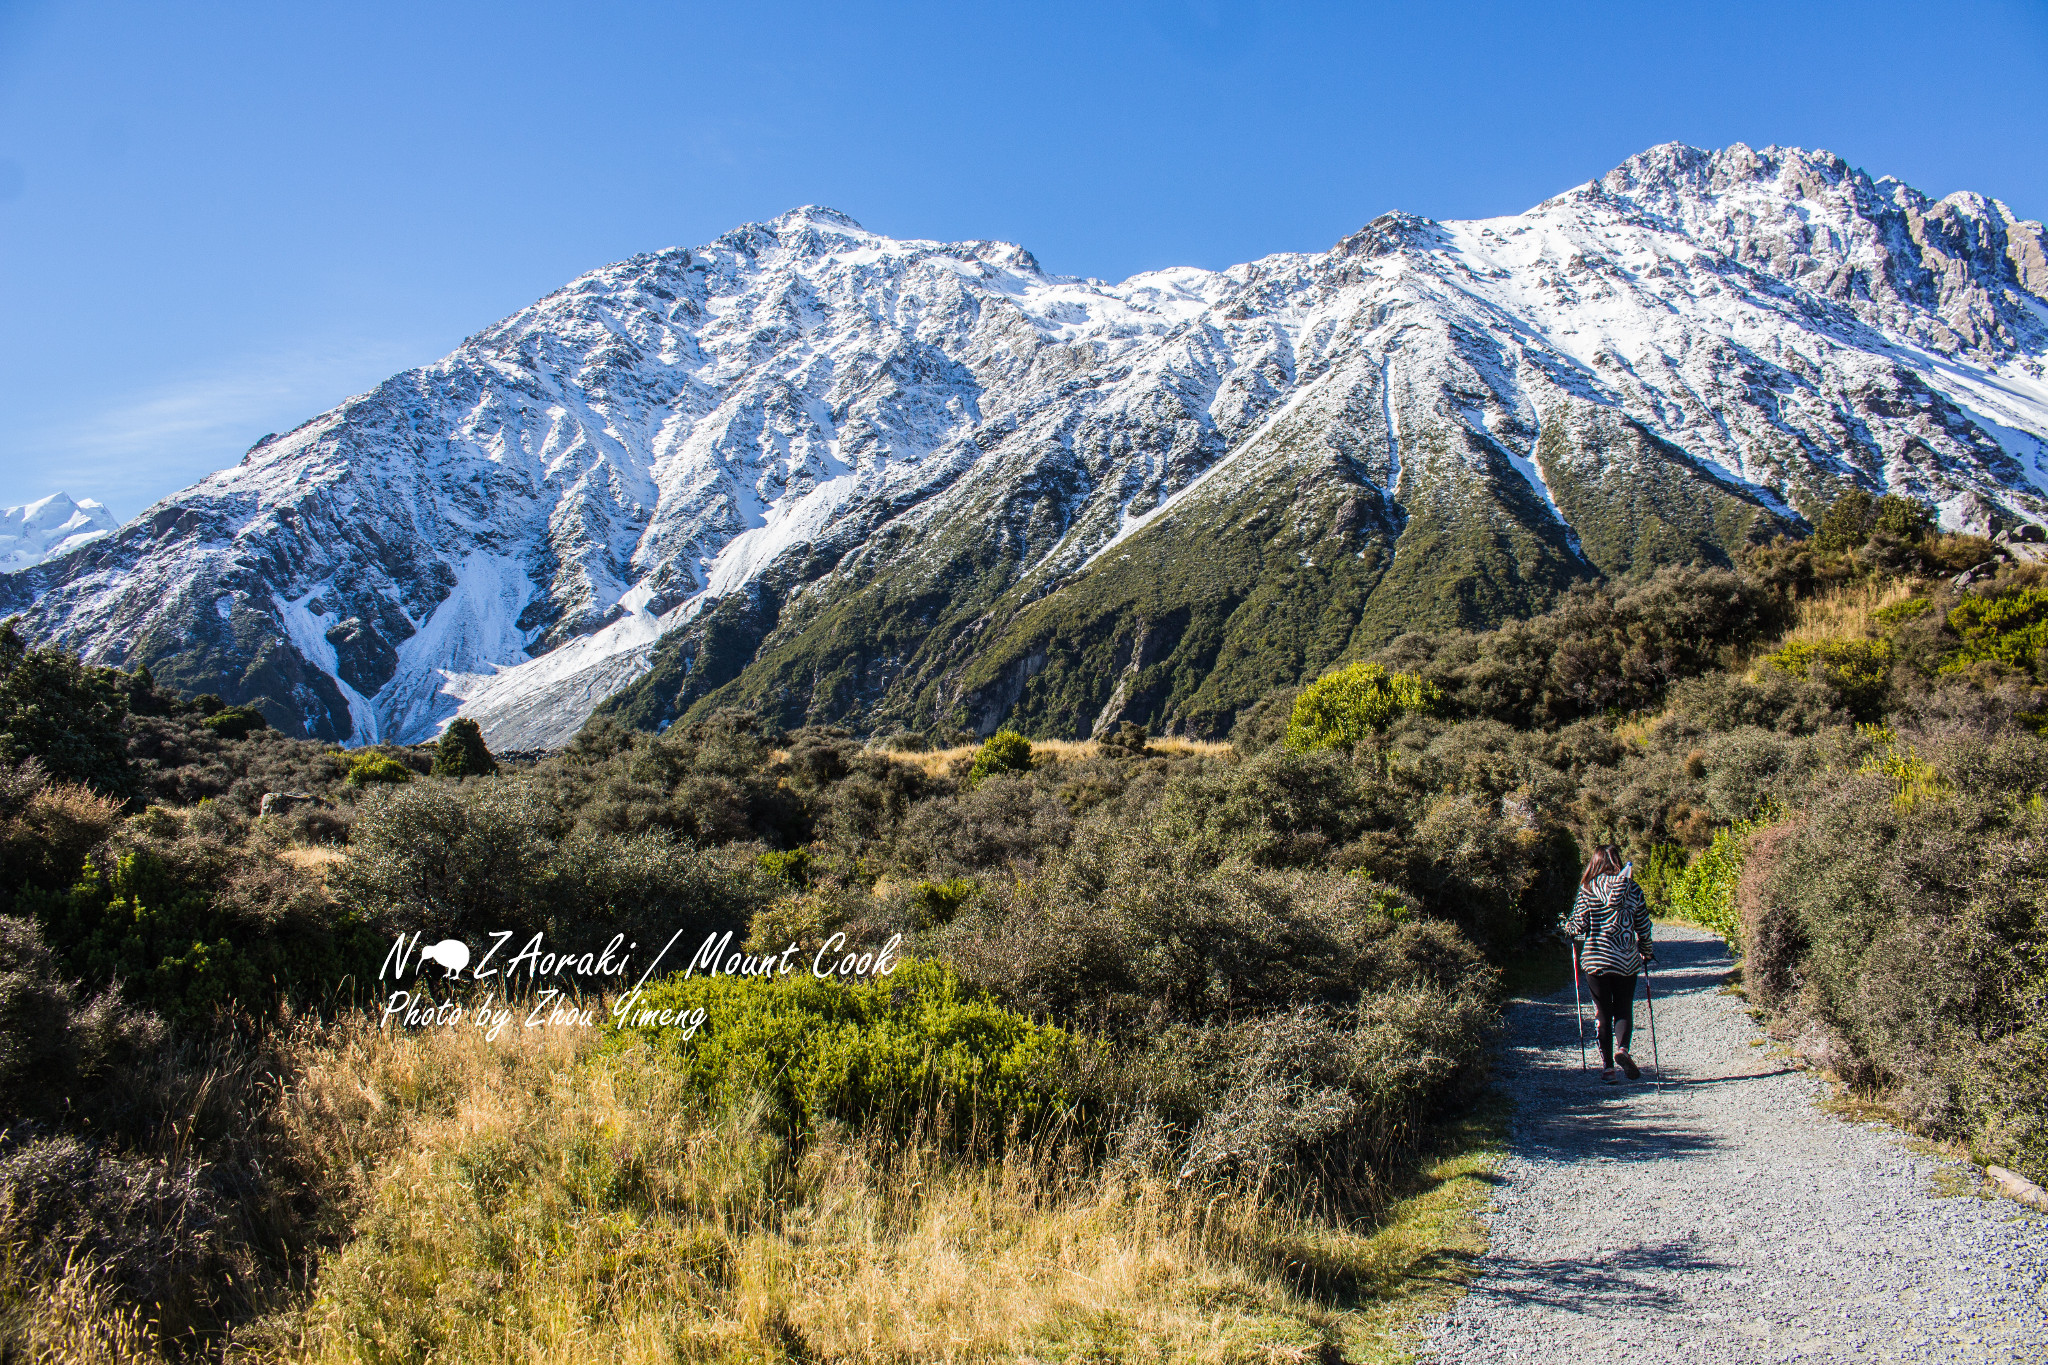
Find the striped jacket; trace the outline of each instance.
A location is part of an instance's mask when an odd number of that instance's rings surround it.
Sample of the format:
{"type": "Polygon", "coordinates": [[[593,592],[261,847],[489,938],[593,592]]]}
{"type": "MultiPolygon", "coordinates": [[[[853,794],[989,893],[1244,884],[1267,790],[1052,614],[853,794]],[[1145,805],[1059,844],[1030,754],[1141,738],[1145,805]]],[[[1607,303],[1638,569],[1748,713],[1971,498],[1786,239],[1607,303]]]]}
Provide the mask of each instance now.
{"type": "Polygon", "coordinates": [[[1580,963],[1587,974],[1633,976],[1642,970],[1643,961],[1640,949],[1651,944],[1653,926],[1641,888],[1625,872],[1598,876],[1581,888],[1564,928],[1574,939],[1581,940],[1580,963]]]}

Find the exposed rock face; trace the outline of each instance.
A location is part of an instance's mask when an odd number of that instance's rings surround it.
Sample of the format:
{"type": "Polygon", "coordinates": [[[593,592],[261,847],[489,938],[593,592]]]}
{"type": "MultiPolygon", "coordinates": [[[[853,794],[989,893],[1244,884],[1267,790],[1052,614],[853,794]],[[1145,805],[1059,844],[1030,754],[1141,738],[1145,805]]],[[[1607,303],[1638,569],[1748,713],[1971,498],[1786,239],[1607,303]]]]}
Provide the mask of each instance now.
{"type": "Polygon", "coordinates": [[[161,682],[258,704],[280,729],[353,742],[421,740],[461,708],[499,749],[556,745],[600,705],[645,726],[728,700],[868,726],[1014,723],[1042,733],[1106,732],[1124,721],[1210,734],[1256,697],[1411,625],[1478,624],[1539,607],[1572,581],[1728,554],[1790,525],[1848,484],[1911,493],[1970,528],[2048,513],[2048,265],[2041,228],[1974,194],[1934,201],[1819,152],[1670,146],[1514,217],[1452,224],[1388,213],[1321,255],[1278,255],[1224,271],[1164,270],[1115,284],[1050,276],[1013,244],[892,241],[819,207],[594,271],[458,348],[280,436],[101,540],[0,580],[0,610],[104,663],[150,664],[161,682]]]}

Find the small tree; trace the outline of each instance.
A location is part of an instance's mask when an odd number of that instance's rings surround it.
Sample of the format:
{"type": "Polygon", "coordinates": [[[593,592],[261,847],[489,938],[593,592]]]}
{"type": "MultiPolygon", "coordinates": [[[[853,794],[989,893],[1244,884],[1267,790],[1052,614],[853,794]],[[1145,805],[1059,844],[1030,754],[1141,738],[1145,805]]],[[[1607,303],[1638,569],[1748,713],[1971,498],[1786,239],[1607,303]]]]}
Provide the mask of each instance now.
{"type": "Polygon", "coordinates": [[[1872,513],[1872,531],[1882,531],[1907,541],[1919,539],[1933,527],[1935,517],[1932,509],[1915,499],[1893,494],[1887,494],[1877,500],[1872,513]]]}
{"type": "Polygon", "coordinates": [[[1114,731],[1103,736],[1099,742],[1102,751],[1112,756],[1143,757],[1150,753],[1149,734],[1145,727],[1134,722],[1124,721],[1119,724],[1114,731]]]}
{"type": "Polygon", "coordinates": [[[10,620],[0,624],[0,764],[14,764],[33,757],[55,781],[85,783],[103,795],[126,799],[142,793],[140,774],[128,756],[123,725],[126,713],[125,675],[114,670],[84,666],[76,656],[55,647],[29,648],[10,620]]]}
{"type": "Polygon", "coordinates": [[[1385,731],[1402,712],[1432,713],[1442,702],[1441,690],[1433,683],[1414,674],[1390,673],[1382,665],[1359,662],[1329,673],[1303,689],[1296,701],[1284,740],[1289,748],[1302,752],[1325,748],[1350,748],[1385,731]]]}
{"type": "Polygon", "coordinates": [[[484,743],[478,723],[471,718],[457,717],[449,723],[438,743],[432,765],[433,776],[456,778],[489,775],[497,773],[498,765],[484,743]]]}
{"type": "Polygon", "coordinates": [[[1866,491],[1852,488],[1836,499],[1823,513],[1815,540],[1815,548],[1825,552],[1847,552],[1862,546],[1869,538],[1874,512],[1873,498],[1866,491]]]}
{"type": "Polygon", "coordinates": [[[1029,770],[1032,760],[1032,749],[1028,739],[1013,731],[1004,728],[984,742],[978,751],[968,775],[970,784],[977,784],[988,776],[998,773],[1029,770]]]}

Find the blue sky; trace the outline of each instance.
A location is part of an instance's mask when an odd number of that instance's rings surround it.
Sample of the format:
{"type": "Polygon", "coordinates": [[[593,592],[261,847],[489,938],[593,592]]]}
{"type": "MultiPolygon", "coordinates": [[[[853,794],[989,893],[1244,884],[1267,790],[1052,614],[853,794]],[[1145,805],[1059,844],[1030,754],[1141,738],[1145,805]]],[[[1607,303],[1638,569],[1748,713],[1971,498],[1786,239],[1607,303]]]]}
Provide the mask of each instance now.
{"type": "Polygon", "coordinates": [[[588,269],[644,249],[693,244],[804,202],[826,203],[894,236],[1013,239],[1055,271],[1113,278],[1174,263],[1220,267],[1277,250],[1318,250],[1390,207],[1447,219],[1515,212],[1660,141],[1820,146],[1937,195],[1966,187],[2001,197],[2024,217],[2048,216],[2048,0],[1827,3],[1230,4],[1226,3],[816,4],[230,3],[0,3],[0,506],[63,490],[104,500],[123,518],[391,372],[440,357],[466,336],[588,269]]]}

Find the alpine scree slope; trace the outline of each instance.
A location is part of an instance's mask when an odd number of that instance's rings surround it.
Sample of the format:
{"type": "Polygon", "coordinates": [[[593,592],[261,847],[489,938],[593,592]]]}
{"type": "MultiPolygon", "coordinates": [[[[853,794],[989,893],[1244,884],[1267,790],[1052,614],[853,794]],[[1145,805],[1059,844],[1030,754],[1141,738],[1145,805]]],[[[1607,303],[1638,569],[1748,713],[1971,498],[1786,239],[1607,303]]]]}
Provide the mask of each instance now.
{"type": "Polygon", "coordinates": [[[1517,216],[1460,223],[1387,213],[1323,254],[1280,254],[1226,270],[1165,269],[1115,284],[1050,275],[1014,244],[889,240],[821,207],[596,270],[425,365],[306,422],[101,539],[0,579],[0,606],[32,637],[260,709],[285,731],[356,743],[427,738],[460,709],[499,747],[557,744],[599,706],[647,727],[726,701],[761,706],[784,720],[1085,735],[1133,719],[1170,733],[1218,734],[1250,700],[1407,628],[1482,624],[1535,609],[1577,580],[1729,554],[1789,526],[1850,484],[1913,494],[1959,529],[2048,513],[2048,266],[2042,227],[1975,193],[1935,200],[1818,151],[1665,145],[1517,216]]]}

